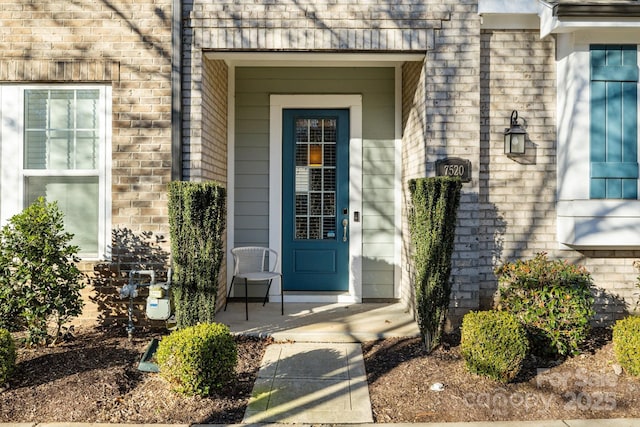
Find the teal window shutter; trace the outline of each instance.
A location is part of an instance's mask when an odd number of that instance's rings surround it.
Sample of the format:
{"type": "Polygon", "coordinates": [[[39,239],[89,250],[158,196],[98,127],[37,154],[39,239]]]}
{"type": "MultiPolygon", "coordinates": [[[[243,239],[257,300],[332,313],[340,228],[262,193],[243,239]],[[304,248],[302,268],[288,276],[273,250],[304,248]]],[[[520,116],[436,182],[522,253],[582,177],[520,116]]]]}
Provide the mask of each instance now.
{"type": "Polygon", "coordinates": [[[591,60],[590,101],[590,199],[637,199],[638,176],[638,101],[637,97],[638,81],[637,45],[591,45],[590,50],[591,60]]]}

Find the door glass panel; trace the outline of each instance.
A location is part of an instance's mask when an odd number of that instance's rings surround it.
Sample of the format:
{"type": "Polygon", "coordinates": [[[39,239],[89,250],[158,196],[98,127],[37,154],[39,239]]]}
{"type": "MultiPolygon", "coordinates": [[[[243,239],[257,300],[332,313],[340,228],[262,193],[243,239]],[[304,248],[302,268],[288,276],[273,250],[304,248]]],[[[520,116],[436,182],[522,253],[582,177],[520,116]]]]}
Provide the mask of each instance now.
{"type": "Polygon", "coordinates": [[[296,138],[295,159],[296,166],[295,181],[295,240],[336,240],[336,232],[336,119],[312,119],[297,119],[295,133],[296,138]]]}

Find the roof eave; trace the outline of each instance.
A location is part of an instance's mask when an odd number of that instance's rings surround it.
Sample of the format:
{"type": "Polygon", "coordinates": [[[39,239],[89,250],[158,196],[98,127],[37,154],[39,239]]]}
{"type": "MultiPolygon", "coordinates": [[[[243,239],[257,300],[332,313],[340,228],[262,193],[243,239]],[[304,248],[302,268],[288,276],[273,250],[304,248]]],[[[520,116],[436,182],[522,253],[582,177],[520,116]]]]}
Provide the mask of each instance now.
{"type": "Polygon", "coordinates": [[[621,17],[640,17],[640,3],[636,4],[630,4],[627,2],[623,3],[604,4],[588,3],[578,4],[564,3],[556,4],[553,8],[553,15],[559,17],[587,17],[591,18],[598,17],[604,18],[621,17]]]}

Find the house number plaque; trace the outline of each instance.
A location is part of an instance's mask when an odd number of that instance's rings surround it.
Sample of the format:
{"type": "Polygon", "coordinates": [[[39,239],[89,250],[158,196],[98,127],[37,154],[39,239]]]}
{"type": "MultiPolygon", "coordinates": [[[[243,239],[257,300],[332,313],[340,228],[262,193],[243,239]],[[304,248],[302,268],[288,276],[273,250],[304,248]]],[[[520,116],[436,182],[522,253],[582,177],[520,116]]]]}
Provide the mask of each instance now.
{"type": "Polygon", "coordinates": [[[436,176],[448,176],[461,178],[462,182],[471,182],[471,163],[469,160],[452,157],[441,159],[436,161],[436,176]]]}

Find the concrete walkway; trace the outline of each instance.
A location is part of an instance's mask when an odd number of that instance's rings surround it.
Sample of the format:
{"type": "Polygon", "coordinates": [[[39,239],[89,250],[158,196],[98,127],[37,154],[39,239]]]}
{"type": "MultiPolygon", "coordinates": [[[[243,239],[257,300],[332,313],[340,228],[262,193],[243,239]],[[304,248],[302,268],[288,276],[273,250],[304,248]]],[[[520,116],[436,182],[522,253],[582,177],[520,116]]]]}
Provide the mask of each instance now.
{"type": "Polygon", "coordinates": [[[281,315],[279,303],[269,303],[263,307],[261,303],[253,303],[249,309],[249,322],[244,319],[244,304],[230,304],[226,312],[220,312],[216,320],[228,325],[233,333],[269,337],[285,343],[270,345],[266,351],[243,422],[248,423],[369,423],[373,421],[363,357],[360,342],[388,337],[418,336],[419,331],[413,318],[400,303],[358,304],[325,304],[285,303],[285,316],[281,315]]]}
{"type": "Polygon", "coordinates": [[[242,423],[369,423],[373,422],[371,407],[362,352],[359,343],[285,343],[268,346],[242,423]]]}

